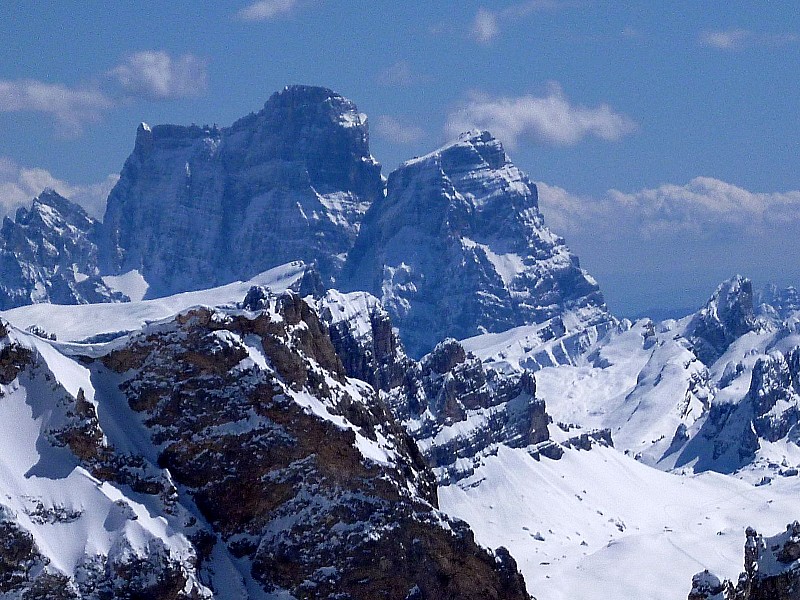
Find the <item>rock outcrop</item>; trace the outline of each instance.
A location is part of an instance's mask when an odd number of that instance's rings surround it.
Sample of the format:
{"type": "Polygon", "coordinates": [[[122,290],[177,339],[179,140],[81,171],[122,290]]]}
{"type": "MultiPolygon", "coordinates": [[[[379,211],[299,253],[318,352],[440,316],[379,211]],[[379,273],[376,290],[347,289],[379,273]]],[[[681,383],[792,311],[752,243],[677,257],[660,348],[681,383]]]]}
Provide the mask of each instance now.
{"type": "Polygon", "coordinates": [[[734,341],[743,335],[756,329],[758,325],[754,308],[752,281],[738,275],[724,282],[717,288],[705,306],[696,314],[687,328],[686,334],[695,346],[695,353],[706,365],[710,365],[720,357],[734,341]]]}
{"type": "Polygon", "coordinates": [[[760,307],[765,307],[772,310],[779,319],[787,319],[800,310],[800,295],[794,286],[790,286],[782,288],[772,284],[767,286],[756,294],[756,299],[760,307]]]}
{"type": "Polygon", "coordinates": [[[409,358],[393,329],[391,319],[376,298],[362,292],[347,293],[329,292],[320,302],[322,315],[329,325],[333,341],[349,375],[367,380],[376,387],[396,418],[416,441],[425,459],[433,468],[439,484],[444,485],[469,476],[484,457],[496,451],[499,445],[525,447],[549,443],[548,425],[550,421],[543,402],[535,397],[536,384],[532,372],[504,373],[487,367],[454,339],[446,339],[418,362],[409,358]]]}
{"type": "MultiPolygon", "coordinates": [[[[114,446],[120,440],[107,438],[98,421],[97,400],[92,392],[88,398],[79,382],[90,388],[90,373],[40,339],[4,326],[0,344],[6,365],[14,364],[13,377],[4,377],[0,384],[0,409],[2,448],[0,483],[5,491],[0,502],[0,597],[12,599],[44,598],[51,599],[161,598],[171,600],[210,600],[212,591],[200,582],[197,553],[185,534],[176,532],[192,519],[189,512],[166,501],[161,488],[136,487],[135,482],[143,481],[131,467],[133,463],[148,467],[146,459],[130,454],[130,447],[114,446]],[[153,516],[150,509],[161,510],[161,516],[153,516]]],[[[151,465],[149,471],[170,479],[163,471],[151,465]]]]}
{"type": "Polygon", "coordinates": [[[751,371],[749,389],[743,398],[732,401],[713,402],[709,407],[707,417],[697,435],[697,439],[690,442],[685,451],[687,461],[699,454],[700,460],[695,466],[695,470],[711,469],[722,472],[732,472],[752,462],[763,442],[774,443],[782,440],[797,443],[797,426],[800,421],[800,347],[795,347],[784,354],[776,350],[756,360],[751,371]],[[706,448],[704,452],[697,451],[706,448]]]}
{"type": "Polygon", "coordinates": [[[717,577],[706,571],[695,576],[693,580],[693,588],[688,600],[800,600],[800,524],[796,521],[786,527],[786,531],[766,539],[751,528],[747,529],[746,534],[744,570],[735,584],[728,581],[721,583],[717,577]]]}

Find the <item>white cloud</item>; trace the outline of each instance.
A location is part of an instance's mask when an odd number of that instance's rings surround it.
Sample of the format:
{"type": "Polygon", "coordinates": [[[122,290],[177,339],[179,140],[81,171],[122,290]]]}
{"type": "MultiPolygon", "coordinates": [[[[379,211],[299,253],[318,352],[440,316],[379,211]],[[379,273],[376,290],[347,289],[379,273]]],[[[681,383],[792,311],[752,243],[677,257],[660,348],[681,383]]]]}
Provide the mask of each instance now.
{"type": "Polygon", "coordinates": [[[164,100],[197,96],[205,92],[208,87],[207,62],[191,54],[186,54],[175,59],[163,51],[142,51],[127,56],[123,62],[109,72],[110,76],[117,81],[126,95],[154,100],[164,100]]]}
{"type": "Polygon", "coordinates": [[[112,107],[113,101],[97,88],[73,88],[60,84],[54,84],[28,79],[23,80],[0,80],[0,112],[35,112],[50,115],[55,121],[60,133],[71,136],[80,134],[85,124],[99,121],[105,111],[112,107]]]}
{"type": "Polygon", "coordinates": [[[32,79],[10,80],[0,80],[0,113],[32,112],[48,115],[53,118],[59,134],[67,136],[79,136],[87,124],[101,121],[106,112],[125,99],[142,98],[153,100],[163,100],[194,96],[205,92],[208,86],[208,79],[205,60],[189,54],[174,58],[162,51],[145,51],[129,55],[121,64],[94,79],[92,84],[71,87],[60,83],[49,83],[32,79]]]}
{"type": "Polygon", "coordinates": [[[120,177],[114,174],[108,175],[104,181],[86,185],[74,185],[55,177],[48,171],[41,168],[22,167],[10,159],[0,156],[0,215],[13,215],[17,208],[30,206],[31,200],[38,195],[46,188],[52,188],[63,196],[83,206],[92,217],[102,218],[105,208],[107,196],[120,177]]]}
{"type": "Polygon", "coordinates": [[[480,7],[473,21],[471,33],[474,39],[478,42],[484,44],[489,44],[499,35],[500,31],[497,13],[480,7]]]}
{"type": "Polygon", "coordinates": [[[377,135],[389,141],[399,144],[410,144],[419,141],[424,137],[425,133],[423,129],[415,125],[402,122],[394,117],[386,115],[380,115],[375,121],[372,131],[377,135]]]}
{"type": "Polygon", "coordinates": [[[237,17],[242,20],[249,21],[262,21],[271,20],[275,18],[292,12],[299,4],[299,0],[261,0],[248,5],[237,12],[237,17]]]}
{"type": "Polygon", "coordinates": [[[557,0],[525,0],[508,6],[500,10],[490,10],[483,7],[479,8],[472,22],[471,35],[476,42],[487,45],[492,43],[501,33],[501,23],[509,22],[526,17],[535,12],[562,8],[571,5],[569,3],[557,0]]]}
{"type": "Polygon", "coordinates": [[[516,147],[522,138],[538,144],[562,146],[574,145],[586,137],[592,136],[609,141],[617,140],[635,130],[636,124],[632,119],[616,112],[606,103],[594,108],[571,104],[557,84],[551,84],[548,94],[544,96],[493,97],[475,92],[458,108],[450,112],[445,126],[448,137],[454,137],[463,132],[475,128],[489,130],[510,148],[516,147]]]}
{"type": "Polygon", "coordinates": [[[724,31],[711,31],[703,32],[700,37],[701,43],[707,46],[725,50],[731,50],[739,48],[743,45],[751,35],[749,31],[741,29],[724,31]]]}
{"type": "Polygon", "coordinates": [[[416,80],[409,62],[405,60],[400,60],[391,65],[377,75],[377,81],[380,85],[388,87],[405,87],[413,84],[416,80]]]}
{"type": "Polygon", "coordinates": [[[748,46],[779,46],[800,41],[800,37],[796,34],[792,33],[773,34],[759,33],[739,28],[738,29],[705,31],[700,34],[699,39],[701,45],[721,50],[732,51],[739,50],[748,46]]]}

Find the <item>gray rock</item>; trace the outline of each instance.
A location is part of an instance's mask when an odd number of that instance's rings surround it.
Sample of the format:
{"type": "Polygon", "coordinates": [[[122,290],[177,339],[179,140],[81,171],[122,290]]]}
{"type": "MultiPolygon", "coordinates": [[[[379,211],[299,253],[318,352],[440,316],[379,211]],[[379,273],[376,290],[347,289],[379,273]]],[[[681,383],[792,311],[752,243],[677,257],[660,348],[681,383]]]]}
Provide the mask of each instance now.
{"type": "Polygon", "coordinates": [[[484,457],[497,451],[498,446],[525,447],[549,441],[548,425],[550,421],[544,402],[536,398],[536,385],[532,372],[504,373],[488,367],[451,337],[443,341],[418,362],[409,358],[392,327],[391,319],[376,298],[364,292],[341,293],[331,290],[319,303],[322,318],[328,325],[332,341],[348,375],[363,379],[376,387],[398,421],[404,426],[419,445],[424,458],[433,468],[441,485],[469,476],[484,457]]]}
{"type": "Polygon", "coordinates": [[[705,306],[695,315],[687,328],[687,335],[694,345],[695,352],[703,363],[710,365],[719,358],[736,339],[749,332],[756,330],[758,324],[754,309],[752,281],[738,275],[720,284],[705,306]]]}

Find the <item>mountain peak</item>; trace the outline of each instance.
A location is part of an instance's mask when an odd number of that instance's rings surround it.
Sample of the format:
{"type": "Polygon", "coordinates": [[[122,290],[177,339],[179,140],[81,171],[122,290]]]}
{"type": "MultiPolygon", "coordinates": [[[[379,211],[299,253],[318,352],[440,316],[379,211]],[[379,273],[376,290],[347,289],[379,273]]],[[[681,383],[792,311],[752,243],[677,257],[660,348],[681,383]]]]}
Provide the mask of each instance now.
{"type": "Polygon", "coordinates": [[[370,155],[366,117],[358,112],[356,104],[327,88],[293,84],[272,95],[260,111],[243,117],[229,127],[161,125],[138,128],[134,152],[124,167],[119,182],[109,195],[101,242],[101,255],[105,271],[117,274],[139,269],[150,285],[150,293],[155,295],[202,288],[250,277],[269,268],[297,259],[315,262],[327,284],[335,278],[357,234],[360,221],[372,201],[384,194],[380,166],[370,155]]]}
{"type": "Polygon", "coordinates": [[[703,308],[697,312],[689,325],[687,331],[693,340],[698,357],[708,366],[721,356],[734,340],[756,328],[756,319],[754,310],[752,281],[738,274],[719,285],[703,308]]]}
{"type": "Polygon", "coordinates": [[[30,303],[47,302],[67,304],[89,302],[105,302],[126,300],[124,296],[111,290],[98,276],[96,239],[98,223],[88,215],[82,207],[67,199],[51,188],[47,188],[32,201],[30,208],[21,207],[17,210],[14,220],[5,217],[0,233],[0,279],[3,283],[0,293],[0,309],[6,309],[30,303]]]}
{"type": "Polygon", "coordinates": [[[488,132],[475,130],[463,134],[454,141],[429,154],[405,162],[388,177],[387,196],[375,202],[365,217],[357,242],[348,256],[343,276],[349,289],[364,289],[380,297],[398,328],[402,339],[411,356],[422,356],[446,336],[461,339],[487,332],[499,332],[522,324],[539,323],[573,309],[584,309],[580,327],[596,324],[609,318],[597,284],[584,272],[559,237],[548,230],[538,209],[538,196],[535,184],[509,160],[501,143],[488,132]]]}
{"type": "Polygon", "coordinates": [[[60,194],[53,188],[47,187],[33,200],[30,212],[34,212],[41,211],[41,207],[48,207],[54,209],[64,217],[71,221],[79,219],[84,220],[91,220],[84,209],[79,205],[69,200],[60,194]]]}
{"type": "Polygon", "coordinates": [[[352,128],[363,131],[363,138],[366,142],[366,115],[359,113],[355,103],[328,88],[304,85],[290,85],[269,97],[259,116],[266,117],[272,127],[280,126],[285,122],[287,127],[313,127],[328,128],[331,123],[347,129],[352,128]],[[279,117],[277,123],[275,117],[279,117]]]}
{"type": "Polygon", "coordinates": [[[451,164],[455,161],[478,166],[485,162],[489,168],[497,169],[506,164],[511,164],[500,141],[488,131],[475,129],[463,133],[456,138],[430,153],[417,157],[403,163],[402,167],[431,162],[451,164]]]}
{"type": "MultiPolygon", "coordinates": [[[[734,317],[744,325],[746,321],[752,320],[753,310],[753,290],[751,280],[738,274],[721,283],[709,299],[702,312],[715,315],[722,320],[729,320],[734,317]]],[[[739,335],[744,334],[743,330],[739,335]]]]}

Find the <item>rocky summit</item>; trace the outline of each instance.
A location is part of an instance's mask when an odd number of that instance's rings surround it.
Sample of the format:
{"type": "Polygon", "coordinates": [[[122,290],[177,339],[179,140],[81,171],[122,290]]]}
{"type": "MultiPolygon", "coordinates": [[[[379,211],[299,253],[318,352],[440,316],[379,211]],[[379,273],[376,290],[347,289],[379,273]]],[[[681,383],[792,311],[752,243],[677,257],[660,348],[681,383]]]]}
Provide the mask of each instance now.
{"type": "Polygon", "coordinates": [[[464,338],[484,332],[498,332],[519,325],[542,322],[565,312],[573,313],[575,330],[610,320],[597,284],[579,265],[578,259],[568,251],[563,240],[546,228],[539,209],[536,186],[509,160],[500,142],[485,131],[463,134],[457,141],[430,154],[405,163],[389,176],[387,194],[371,206],[345,267],[345,286],[371,292],[381,300],[400,330],[405,346],[414,357],[426,353],[445,337],[464,338]]]}
{"type": "MultiPolygon", "coordinates": [[[[290,86],[270,97],[263,109],[228,126],[139,125],[135,145],[110,196],[102,225],[80,215],[83,210],[62,199],[58,209],[73,216],[83,255],[65,249],[64,228],[39,218],[38,235],[52,240],[42,257],[11,258],[8,267],[6,307],[44,301],[71,303],[121,300],[131,290],[123,285],[116,295],[94,276],[111,276],[115,282],[137,280],[149,299],[250,278],[270,268],[298,259],[314,265],[324,286],[370,292],[384,304],[410,355],[418,359],[446,337],[461,338],[547,321],[567,335],[593,328],[603,332],[611,321],[598,286],[559,237],[548,230],[538,209],[537,188],[509,159],[499,141],[486,132],[471,132],[429,155],[406,162],[385,181],[369,149],[367,119],[352,102],[324,87],[290,86]],[[53,265],[51,246],[58,249],[59,273],[53,265]],[[77,280],[65,282],[72,270],[77,280]]],[[[3,229],[4,245],[18,246],[19,231],[34,219],[23,211],[3,229]]]]}
{"type": "Polygon", "coordinates": [[[263,270],[297,259],[316,263],[325,281],[331,283],[340,271],[345,255],[354,242],[363,213],[383,192],[380,166],[369,154],[366,117],[350,101],[323,87],[291,86],[273,95],[259,112],[243,118],[227,128],[165,125],[152,127],[142,124],[137,131],[135,148],[122,170],[120,180],[109,196],[100,247],[106,271],[117,274],[139,269],[149,284],[151,297],[249,278],[263,270]]]}
{"type": "Polygon", "coordinates": [[[786,526],[786,531],[771,537],[764,537],[752,528],[747,528],[744,550],[744,570],[735,583],[728,581],[721,582],[718,577],[707,570],[694,576],[688,600],[797,600],[800,596],[800,524],[796,521],[786,526]]]}

